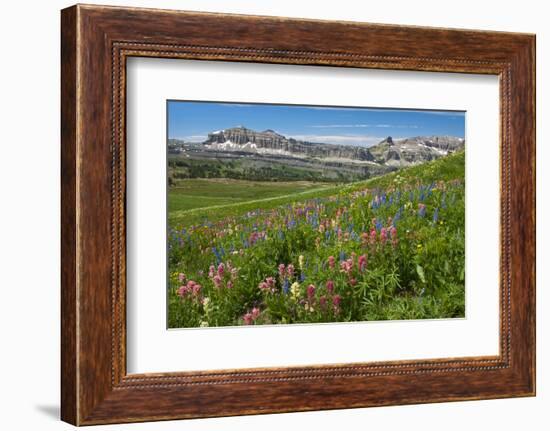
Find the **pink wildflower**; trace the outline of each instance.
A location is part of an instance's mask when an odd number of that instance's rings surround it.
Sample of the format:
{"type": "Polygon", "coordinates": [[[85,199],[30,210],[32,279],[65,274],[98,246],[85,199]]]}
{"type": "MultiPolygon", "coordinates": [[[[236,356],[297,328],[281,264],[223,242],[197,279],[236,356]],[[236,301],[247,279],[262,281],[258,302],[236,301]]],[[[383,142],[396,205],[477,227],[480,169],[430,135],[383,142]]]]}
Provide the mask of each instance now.
{"type": "Polygon", "coordinates": [[[184,297],[189,293],[189,290],[187,286],[185,285],[181,285],[177,290],[177,295],[183,298],[184,297]]]}
{"type": "Polygon", "coordinates": [[[387,239],[387,230],[386,228],[382,228],[380,234],[380,238],[383,244],[384,243],[385,243],[387,239]]]}
{"type": "Polygon", "coordinates": [[[293,277],[295,269],[293,264],[289,264],[287,267],[287,273],[289,277],[293,277]]]}
{"type": "Polygon", "coordinates": [[[253,317],[251,313],[246,313],[243,317],[243,321],[245,325],[251,325],[253,322],[253,317]]]}
{"type": "Polygon", "coordinates": [[[217,272],[220,277],[223,277],[225,271],[225,267],[224,263],[220,263],[218,266],[217,272]]]}
{"type": "Polygon", "coordinates": [[[273,291],[275,287],[275,279],[273,277],[269,277],[265,280],[269,288],[269,289],[273,291]]]}
{"type": "Polygon", "coordinates": [[[358,266],[360,271],[363,272],[367,264],[367,257],[364,253],[363,255],[359,256],[358,261],[358,266]]]}
{"type": "Polygon", "coordinates": [[[209,276],[210,278],[214,277],[215,273],[216,270],[214,265],[211,265],[209,268],[209,276]]]}
{"type": "Polygon", "coordinates": [[[217,273],[212,279],[213,282],[216,288],[219,288],[221,284],[222,280],[220,276],[217,273]]]}
{"type": "Polygon", "coordinates": [[[357,282],[356,278],[350,278],[349,283],[351,286],[355,286],[357,283],[357,282]]]}
{"type": "Polygon", "coordinates": [[[278,267],[278,271],[281,278],[284,278],[285,274],[285,266],[282,262],[278,267]]]}
{"type": "Polygon", "coordinates": [[[370,243],[373,244],[376,242],[377,233],[375,228],[372,228],[370,232],[370,243]]]}
{"type": "Polygon", "coordinates": [[[200,284],[196,283],[192,286],[192,291],[194,296],[198,296],[200,294],[202,287],[200,284]]]}
{"type": "Polygon", "coordinates": [[[353,260],[354,259],[350,258],[346,260],[345,260],[340,263],[340,266],[341,272],[347,273],[345,274],[349,275],[353,269],[353,260]]]}
{"type": "Polygon", "coordinates": [[[334,295],[332,299],[333,306],[335,313],[339,313],[340,309],[341,300],[341,296],[339,295],[334,295]]]}
{"type": "Polygon", "coordinates": [[[319,298],[319,304],[322,309],[324,309],[326,307],[327,299],[324,295],[319,298]]]}
{"type": "Polygon", "coordinates": [[[328,260],[328,264],[330,269],[334,269],[335,264],[335,260],[334,256],[329,256],[328,260]]]}
{"type": "Polygon", "coordinates": [[[308,299],[310,299],[311,300],[315,294],[315,286],[312,284],[310,284],[307,288],[307,293],[308,299]]]}
{"type": "Polygon", "coordinates": [[[334,282],[332,280],[328,280],[326,283],[326,288],[328,292],[332,294],[334,290],[334,282]]]}
{"type": "Polygon", "coordinates": [[[233,282],[230,280],[229,280],[226,285],[227,289],[232,289],[233,287],[233,282]]]}
{"type": "Polygon", "coordinates": [[[183,273],[179,273],[178,276],[178,280],[183,283],[184,283],[186,279],[186,275],[183,273]]]}
{"type": "Polygon", "coordinates": [[[392,240],[392,245],[395,246],[397,245],[398,241],[397,234],[397,230],[395,226],[392,226],[390,229],[390,236],[392,240]]]}
{"type": "Polygon", "coordinates": [[[251,313],[253,320],[255,320],[259,317],[260,313],[260,309],[256,307],[254,307],[251,312],[251,313]]]}

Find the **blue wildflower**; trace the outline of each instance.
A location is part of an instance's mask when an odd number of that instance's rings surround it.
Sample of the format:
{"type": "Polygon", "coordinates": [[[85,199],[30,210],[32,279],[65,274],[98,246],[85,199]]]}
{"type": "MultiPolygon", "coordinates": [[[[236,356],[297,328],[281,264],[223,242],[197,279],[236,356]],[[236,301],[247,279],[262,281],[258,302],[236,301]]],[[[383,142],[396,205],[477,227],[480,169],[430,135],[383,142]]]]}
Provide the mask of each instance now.
{"type": "Polygon", "coordinates": [[[212,250],[216,258],[218,264],[221,263],[222,259],[219,252],[216,247],[213,247],[212,250]]]}
{"type": "Polygon", "coordinates": [[[282,290],[284,294],[288,294],[289,292],[289,284],[290,284],[288,279],[286,278],[285,278],[283,283],[283,287],[282,290]]]}
{"type": "Polygon", "coordinates": [[[341,262],[346,260],[346,255],[344,251],[340,251],[339,256],[339,258],[341,262]]]}
{"type": "Polygon", "coordinates": [[[420,217],[424,217],[426,212],[426,206],[423,204],[419,204],[418,214],[420,217]]]}

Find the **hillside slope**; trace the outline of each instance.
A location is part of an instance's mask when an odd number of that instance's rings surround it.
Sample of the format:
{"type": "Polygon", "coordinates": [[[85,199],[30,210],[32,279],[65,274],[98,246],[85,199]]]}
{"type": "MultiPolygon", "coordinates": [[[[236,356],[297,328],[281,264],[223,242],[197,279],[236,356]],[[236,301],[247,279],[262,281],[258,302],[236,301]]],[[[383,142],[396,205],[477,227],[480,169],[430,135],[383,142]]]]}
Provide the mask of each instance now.
{"type": "Polygon", "coordinates": [[[465,241],[464,234],[465,210],[464,151],[450,156],[363,182],[269,199],[258,200],[189,212],[183,223],[171,223],[169,237],[169,327],[226,326],[257,324],[275,324],[464,317],[465,241]]]}

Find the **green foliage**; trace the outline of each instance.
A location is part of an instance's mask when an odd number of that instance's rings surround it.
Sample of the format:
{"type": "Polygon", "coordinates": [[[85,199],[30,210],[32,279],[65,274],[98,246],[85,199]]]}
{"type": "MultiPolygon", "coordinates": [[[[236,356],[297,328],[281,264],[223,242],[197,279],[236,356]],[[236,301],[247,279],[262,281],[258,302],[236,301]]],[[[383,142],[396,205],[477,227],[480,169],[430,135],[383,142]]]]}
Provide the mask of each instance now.
{"type": "Polygon", "coordinates": [[[239,180],[276,182],[293,181],[338,182],[356,181],[370,177],[370,170],[379,170],[384,168],[369,166],[343,171],[339,171],[332,169],[326,169],[318,160],[310,159],[308,164],[305,160],[301,165],[295,166],[286,162],[278,162],[272,159],[264,160],[257,158],[244,157],[231,159],[222,157],[218,158],[187,158],[181,155],[169,155],[168,166],[169,177],[173,178],[176,185],[185,179],[196,179],[201,178],[205,179],[222,178],[239,180]]]}
{"type": "MultiPolygon", "coordinates": [[[[369,180],[342,186],[304,183],[288,184],[273,190],[268,183],[241,183],[237,191],[231,182],[214,193],[212,182],[197,182],[184,193],[180,201],[169,202],[169,327],[182,327],[350,321],[464,317],[464,219],[465,215],[464,172],[464,153],[458,153],[439,160],[369,180]],[[209,207],[192,209],[195,204],[209,207]]],[[[177,194],[170,191],[170,201],[177,194]]]]}

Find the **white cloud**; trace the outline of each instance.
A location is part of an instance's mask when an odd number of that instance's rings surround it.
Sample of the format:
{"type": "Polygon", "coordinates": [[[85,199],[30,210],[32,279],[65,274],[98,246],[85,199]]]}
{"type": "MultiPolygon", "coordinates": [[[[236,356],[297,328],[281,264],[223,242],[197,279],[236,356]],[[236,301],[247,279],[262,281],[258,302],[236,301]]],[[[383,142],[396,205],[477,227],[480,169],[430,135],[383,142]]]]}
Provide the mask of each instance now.
{"type": "Polygon", "coordinates": [[[169,139],[173,139],[182,140],[188,142],[202,142],[207,139],[207,135],[189,135],[187,136],[170,136],[169,139]]]}
{"type": "Polygon", "coordinates": [[[314,128],[400,128],[415,129],[419,127],[416,125],[402,125],[380,124],[328,124],[324,125],[314,125],[308,126],[314,128]]]}
{"type": "Polygon", "coordinates": [[[374,125],[368,124],[328,124],[324,125],[312,125],[309,127],[316,128],[359,128],[374,127],[374,125]]]}
{"type": "Polygon", "coordinates": [[[385,139],[385,137],[365,135],[320,135],[307,134],[303,135],[291,135],[291,137],[298,140],[302,140],[312,142],[342,145],[362,146],[366,147],[374,145],[385,139]]]}
{"type": "Polygon", "coordinates": [[[364,107],[366,108],[353,109],[355,110],[359,110],[375,112],[382,112],[386,113],[389,111],[398,112],[413,113],[433,115],[449,116],[453,117],[460,118],[464,117],[466,111],[454,110],[436,110],[424,109],[402,108],[372,108],[364,107]]]}

